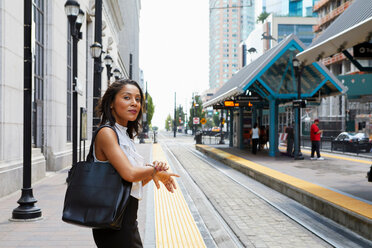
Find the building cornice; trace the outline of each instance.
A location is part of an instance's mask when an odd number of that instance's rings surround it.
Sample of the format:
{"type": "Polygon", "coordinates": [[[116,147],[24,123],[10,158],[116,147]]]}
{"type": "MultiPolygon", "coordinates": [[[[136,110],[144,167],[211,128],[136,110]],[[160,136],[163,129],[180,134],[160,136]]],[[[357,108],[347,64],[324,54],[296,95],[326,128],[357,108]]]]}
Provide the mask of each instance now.
{"type": "Polygon", "coordinates": [[[105,9],[107,13],[107,18],[113,23],[115,28],[117,31],[121,31],[124,26],[124,23],[122,14],[120,10],[120,6],[119,5],[118,0],[107,0],[103,1],[105,9]]]}

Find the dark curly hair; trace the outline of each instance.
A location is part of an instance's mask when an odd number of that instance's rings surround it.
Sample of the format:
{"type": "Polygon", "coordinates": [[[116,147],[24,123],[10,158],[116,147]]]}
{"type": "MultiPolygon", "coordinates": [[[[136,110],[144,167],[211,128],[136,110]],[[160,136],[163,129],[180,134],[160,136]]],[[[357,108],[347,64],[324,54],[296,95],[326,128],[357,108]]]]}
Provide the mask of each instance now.
{"type": "Polygon", "coordinates": [[[109,123],[109,125],[114,126],[116,122],[115,118],[112,113],[110,106],[114,101],[117,94],[124,86],[129,84],[136,86],[139,90],[141,98],[141,108],[137,117],[135,121],[128,121],[127,130],[129,137],[132,139],[139,134],[139,130],[142,126],[141,127],[140,121],[142,117],[143,95],[142,90],[136,81],[128,79],[120,79],[111,84],[107,89],[105,93],[98,103],[96,110],[97,116],[100,116],[101,121],[100,121],[99,125],[103,125],[109,123]]]}

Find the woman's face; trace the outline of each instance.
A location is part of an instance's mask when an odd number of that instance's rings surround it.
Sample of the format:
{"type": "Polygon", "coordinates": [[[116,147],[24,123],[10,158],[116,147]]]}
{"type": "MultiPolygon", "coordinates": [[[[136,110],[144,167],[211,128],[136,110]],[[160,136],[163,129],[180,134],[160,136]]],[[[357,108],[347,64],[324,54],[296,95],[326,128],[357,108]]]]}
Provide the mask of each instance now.
{"type": "Polygon", "coordinates": [[[140,111],[141,107],[141,97],[139,89],[136,86],[129,84],[123,86],[123,88],[117,93],[113,102],[111,106],[111,110],[113,115],[118,123],[123,126],[127,126],[128,121],[135,121],[140,111]]]}

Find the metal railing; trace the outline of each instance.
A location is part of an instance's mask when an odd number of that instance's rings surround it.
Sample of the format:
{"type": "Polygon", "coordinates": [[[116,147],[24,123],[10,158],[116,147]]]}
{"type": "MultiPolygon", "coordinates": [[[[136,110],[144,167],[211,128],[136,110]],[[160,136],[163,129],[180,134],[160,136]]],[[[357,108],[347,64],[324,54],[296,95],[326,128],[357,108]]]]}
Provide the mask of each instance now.
{"type": "MultiPolygon", "coordinates": [[[[322,137],[320,143],[320,149],[323,150],[327,150],[332,152],[351,153],[356,153],[357,155],[362,154],[366,156],[372,156],[372,151],[371,153],[372,146],[369,142],[369,144],[363,143],[363,144],[358,141],[357,141],[353,143],[354,144],[345,142],[343,143],[338,143],[336,148],[335,141],[335,137],[322,137]]],[[[306,136],[302,136],[301,139],[301,146],[305,148],[310,148],[311,150],[311,142],[310,137],[306,136]]]]}

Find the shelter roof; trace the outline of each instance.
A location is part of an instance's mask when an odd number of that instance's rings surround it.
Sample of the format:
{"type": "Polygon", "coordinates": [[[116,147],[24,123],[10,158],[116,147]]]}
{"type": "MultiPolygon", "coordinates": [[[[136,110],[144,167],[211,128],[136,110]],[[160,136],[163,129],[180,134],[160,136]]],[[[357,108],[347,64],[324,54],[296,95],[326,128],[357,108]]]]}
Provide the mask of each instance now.
{"type": "Polygon", "coordinates": [[[310,45],[307,49],[298,54],[297,58],[305,64],[309,64],[321,58],[325,58],[361,43],[370,41],[372,37],[372,0],[356,0],[315,40],[310,45]]]}
{"type": "MultiPolygon", "coordinates": [[[[239,71],[215,93],[214,97],[202,105],[205,107],[212,106],[226,100],[245,93],[249,90],[257,93],[263,98],[284,99],[288,100],[297,98],[297,83],[293,66],[292,61],[298,53],[304,50],[304,44],[294,35],[292,34],[285,39],[239,71]]],[[[301,89],[301,98],[309,98],[315,96],[326,96],[346,91],[340,81],[323,65],[317,62],[315,62],[303,68],[301,79],[302,84],[301,89]]]]}

